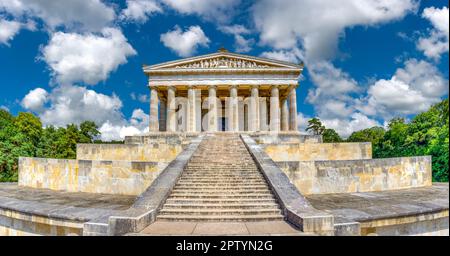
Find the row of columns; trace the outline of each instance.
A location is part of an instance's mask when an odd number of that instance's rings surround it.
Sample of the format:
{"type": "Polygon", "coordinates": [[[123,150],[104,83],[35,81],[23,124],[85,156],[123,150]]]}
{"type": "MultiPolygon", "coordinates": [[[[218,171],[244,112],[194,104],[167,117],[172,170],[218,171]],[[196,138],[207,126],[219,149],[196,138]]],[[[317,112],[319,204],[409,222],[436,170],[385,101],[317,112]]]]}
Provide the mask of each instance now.
{"type": "MultiPolygon", "coordinates": [[[[291,90],[288,99],[283,100],[280,107],[279,91],[278,86],[271,86],[270,109],[270,120],[269,127],[270,131],[297,131],[297,112],[296,93],[295,88],[291,90]]],[[[174,87],[168,87],[167,92],[167,101],[159,103],[158,93],[156,89],[151,89],[150,96],[150,107],[149,128],[150,132],[163,131],[175,132],[177,128],[176,104],[175,97],[176,92],[174,87]],[[158,117],[158,104],[160,105],[159,112],[159,120],[158,117]],[[162,127],[159,127],[160,123],[162,127]]],[[[260,103],[258,86],[251,87],[251,95],[249,105],[248,117],[249,125],[248,130],[253,131],[259,131],[263,124],[265,124],[267,115],[267,108],[260,103]]],[[[196,120],[202,117],[195,116],[198,114],[197,107],[199,103],[194,88],[189,88],[188,90],[186,127],[188,132],[199,131],[199,125],[196,120]]],[[[237,86],[233,85],[230,88],[230,104],[228,116],[229,120],[229,131],[239,131],[239,115],[237,86]]],[[[207,103],[209,111],[208,126],[208,131],[213,132],[218,131],[218,116],[217,101],[212,99],[216,99],[217,87],[215,86],[208,87],[209,98],[207,103]]]]}

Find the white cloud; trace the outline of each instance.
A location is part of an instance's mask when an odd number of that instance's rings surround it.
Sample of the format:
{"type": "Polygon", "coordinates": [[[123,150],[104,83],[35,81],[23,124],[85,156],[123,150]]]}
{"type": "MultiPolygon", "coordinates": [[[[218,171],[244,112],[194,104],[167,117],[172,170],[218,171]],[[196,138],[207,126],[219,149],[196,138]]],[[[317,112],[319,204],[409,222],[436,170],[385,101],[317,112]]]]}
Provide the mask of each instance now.
{"type": "Polygon", "coordinates": [[[127,57],[135,55],[136,52],[124,36],[120,30],[113,28],[106,28],[102,30],[100,35],[89,33],[82,35],[82,34],[58,32],[53,34],[48,45],[42,48],[42,58],[50,67],[57,82],[64,84],[71,84],[77,82],[82,82],[93,85],[108,78],[109,74],[117,69],[119,65],[127,63],[127,57]]]}
{"type": "Polygon", "coordinates": [[[198,46],[202,46],[207,47],[210,42],[209,38],[206,36],[200,26],[192,26],[188,28],[184,33],[179,26],[175,26],[174,30],[161,34],[160,39],[163,44],[175,52],[182,57],[187,57],[192,55],[197,51],[198,46]]]}
{"type": "Polygon", "coordinates": [[[283,50],[267,51],[262,53],[261,56],[266,58],[289,62],[293,63],[297,63],[303,59],[303,54],[298,48],[294,48],[291,50],[283,50]]]}
{"type": "Polygon", "coordinates": [[[383,126],[379,122],[375,120],[370,118],[363,114],[358,112],[354,112],[350,117],[350,119],[341,119],[337,118],[329,119],[321,119],[322,123],[326,128],[330,129],[334,129],[341,137],[346,138],[351,135],[355,131],[356,131],[377,126],[383,126]]]}
{"type": "Polygon", "coordinates": [[[127,8],[123,10],[120,16],[121,20],[134,21],[141,23],[146,23],[149,17],[155,13],[161,13],[163,10],[157,2],[153,0],[127,0],[127,8]]]}
{"type": "Polygon", "coordinates": [[[248,52],[252,49],[252,45],[256,42],[253,38],[247,39],[243,36],[246,35],[251,34],[251,31],[245,27],[241,25],[233,25],[231,26],[219,26],[219,30],[224,33],[226,34],[233,35],[235,40],[235,42],[234,46],[236,51],[239,52],[248,52]]]}
{"type": "Polygon", "coordinates": [[[55,87],[50,93],[41,88],[37,88],[29,92],[22,100],[22,106],[26,109],[35,112],[40,118],[44,125],[54,125],[60,127],[71,123],[78,124],[84,121],[94,121],[100,128],[102,140],[116,140],[123,139],[125,135],[131,135],[140,134],[148,130],[148,115],[144,113],[141,109],[134,110],[130,120],[126,120],[121,112],[122,102],[115,94],[111,95],[106,95],[84,87],[69,85],[55,87]],[[49,103],[45,107],[44,103],[49,103]]]}
{"type": "Polygon", "coordinates": [[[0,44],[4,44],[9,45],[8,42],[13,39],[16,34],[18,33],[22,26],[23,25],[19,22],[0,19],[0,44]]]}
{"type": "Polygon", "coordinates": [[[108,121],[103,124],[99,129],[101,133],[101,138],[106,141],[115,140],[123,140],[126,136],[130,136],[139,135],[148,132],[148,122],[149,118],[147,114],[145,114],[143,110],[139,109],[135,109],[132,114],[129,124],[121,125],[115,125],[108,121]]]}
{"type": "Polygon", "coordinates": [[[1,109],[9,112],[10,111],[9,108],[3,105],[1,105],[0,108],[1,109]]]}
{"type": "Polygon", "coordinates": [[[347,73],[340,69],[335,67],[333,64],[327,61],[314,62],[315,63],[308,66],[310,75],[312,80],[316,86],[308,92],[307,101],[313,104],[323,102],[324,99],[328,99],[332,98],[341,100],[348,99],[348,94],[356,92],[359,90],[357,82],[347,73]]]}
{"type": "Polygon", "coordinates": [[[339,0],[335,1],[323,0],[281,0],[277,1],[267,0],[258,1],[252,8],[253,18],[256,28],[261,32],[260,37],[261,43],[280,49],[291,49],[300,46],[305,50],[306,58],[310,61],[319,59],[325,59],[333,57],[337,49],[338,39],[344,36],[345,28],[353,27],[358,25],[367,26],[371,26],[402,18],[409,12],[415,11],[418,5],[415,0],[400,0],[396,1],[384,0],[339,0]]]}
{"type": "Polygon", "coordinates": [[[46,101],[48,100],[48,93],[45,89],[39,88],[37,88],[32,90],[22,99],[21,104],[25,109],[28,109],[36,112],[42,110],[46,101]]]}
{"type": "Polygon", "coordinates": [[[135,94],[134,92],[130,94],[130,96],[133,100],[137,100],[143,103],[148,103],[149,101],[149,95],[147,94],[135,94]]]}
{"type": "Polygon", "coordinates": [[[433,59],[438,60],[442,54],[449,51],[449,11],[448,7],[444,7],[441,9],[432,7],[426,8],[423,12],[422,17],[428,20],[432,23],[433,27],[430,33],[429,37],[420,37],[417,43],[417,48],[422,51],[423,51],[426,56],[433,59]]]}
{"type": "Polygon", "coordinates": [[[231,18],[236,11],[235,7],[240,3],[240,0],[181,0],[162,0],[163,3],[179,12],[183,14],[194,14],[204,18],[208,20],[212,20],[221,22],[225,22],[231,18]]]}
{"type": "Polygon", "coordinates": [[[308,135],[308,132],[305,131],[308,126],[308,121],[312,118],[308,116],[306,116],[300,112],[298,112],[297,117],[298,127],[298,131],[302,134],[308,135]]]}
{"type": "Polygon", "coordinates": [[[72,29],[78,29],[92,31],[97,31],[110,24],[115,18],[115,12],[113,8],[104,4],[101,0],[67,0],[63,1],[39,0],[0,0],[0,9],[5,11],[16,17],[24,16],[40,18],[46,23],[49,28],[54,29],[60,26],[72,29]]]}
{"type": "Polygon", "coordinates": [[[363,103],[360,109],[366,113],[372,115],[379,114],[387,118],[397,115],[403,115],[416,114],[420,112],[425,111],[432,105],[440,101],[442,96],[448,94],[448,80],[444,79],[442,75],[436,67],[425,61],[419,61],[415,59],[410,59],[405,62],[405,67],[397,70],[390,80],[383,79],[379,80],[371,86],[368,91],[368,96],[367,103],[363,103]]]}

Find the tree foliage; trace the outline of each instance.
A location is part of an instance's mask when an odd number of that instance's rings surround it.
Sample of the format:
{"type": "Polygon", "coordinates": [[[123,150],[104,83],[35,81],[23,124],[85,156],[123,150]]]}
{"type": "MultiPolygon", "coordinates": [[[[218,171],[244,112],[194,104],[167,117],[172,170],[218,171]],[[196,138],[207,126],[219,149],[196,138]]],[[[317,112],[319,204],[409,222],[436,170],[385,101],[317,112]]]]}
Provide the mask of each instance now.
{"type": "Polygon", "coordinates": [[[28,157],[61,158],[76,158],[76,143],[93,143],[95,137],[100,134],[97,127],[94,122],[88,121],[81,123],[79,127],[77,125],[71,124],[65,127],[56,128],[52,126],[43,127],[39,118],[30,113],[20,113],[15,117],[5,110],[0,110],[0,181],[17,181],[18,169],[18,160],[19,156],[28,157]]]}
{"type": "Polygon", "coordinates": [[[307,132],[311,132],[315,135],[322,135],[326,128],[322,124],[319,118],[313,118],[308,121],[308,126],[306,129],[307,132]]]}
{"type": "Polygon", "coordinates": [[[343,140],[339,135],[334,129],[325,129],[322,135],[323,139],[323,142],[328,143],[334,143],[343,142],[343,140]]]}

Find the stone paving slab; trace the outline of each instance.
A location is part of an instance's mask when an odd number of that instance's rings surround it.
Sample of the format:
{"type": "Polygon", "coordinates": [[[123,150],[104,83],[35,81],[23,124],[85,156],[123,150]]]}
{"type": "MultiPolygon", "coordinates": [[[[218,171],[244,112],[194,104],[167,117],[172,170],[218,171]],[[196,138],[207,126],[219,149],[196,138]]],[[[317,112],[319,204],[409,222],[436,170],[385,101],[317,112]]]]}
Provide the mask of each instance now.
{"type": "Polygon", "coordinates": [[[272,221],[250,222],[184,222],[156,221],[137,234],[128,234],[131,235],[189,235],[195,236],[214,235],[304,235],[303,233],[284,221],[272,221]]]}
{"type": "Polygon", "coordinates": [[[449,183],[434,183],[431,187],[426,187],[376,192],[331,194],[310,195],[306,196],[310,203],[316,208],[330,213],[335,216],[335,223],[351,220],[360,222],[380,219],[393,218],[416,215],[422,213],[433,213],[449,209],[449,183]]]}
{"type": "Polygon", "coordinates": [[[135,200],[135,196],[127,196],[89,193],[78,193],[59,191],[55,191],[47,189],[41,189],[22,187],[17,185],[17,183],[0,183],[0,209],[12,210],[27,214],[43,216],[60,219],[64,219],[82,222],[88,221],[94,218],[99,218],[105,216],[111,215],[129,208],[135,200]]]}

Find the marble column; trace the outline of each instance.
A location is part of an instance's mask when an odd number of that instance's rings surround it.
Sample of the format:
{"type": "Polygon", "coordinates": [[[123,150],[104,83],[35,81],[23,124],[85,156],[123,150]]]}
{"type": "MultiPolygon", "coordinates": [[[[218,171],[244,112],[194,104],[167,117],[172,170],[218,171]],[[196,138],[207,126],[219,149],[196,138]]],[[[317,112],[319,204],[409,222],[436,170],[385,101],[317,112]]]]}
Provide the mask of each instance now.
{"type": "Polygon", "coordinates": [[[230,88],[230,104],[229,108],[230,110],[228,114],[229,126],[229,131],[233,131],[235,132],[239,131],[239,118],[238,99],[238,90],[236,85],[232,85],[230,88]]]}
{"type": "Polygon", "coordinates": [[[196,127],[195,131],[197,132],[201,132],[202,130],[202,104],[201,93],[201,89],[196,89],[194,90],[195,94],[195,98],[196,106],[195,104],[196,127]]]}
{"type": "Polygon", "coordinates": [[[250,130],[253,131],[259,131],[260,129],[260,125],[259,100],[259,90],[258,85],[253,85],[251,89],[250,109],[249,113],[250,121],[251,127],[250,125],[250,130]]]}
{"type": "Polygon", "coordinates": [[[208,104],[209,108],[208,117],[209,117],[208,130],[210,132],[217,132],[218,126],[218,114],[217,105],[216,90],[217,90],[216,86],[211,86],[209,87],[208,104]]]}
{"type": "Polygon", "coordinates": [[[267,104],[268,106],[267,98],[265,97],[261,97],[259,103],[259,107],[260,125],[260,131],[268,131],[269,129],[268,119],[267,104]]]}
{"type": "Polygon", "coordinates": [[[166,119],[167,113],[167,101],[164,99],[160,98],[159,116],[159,131],[167,131],[166,119]]]}
{"type": "Polygon", "coordinates": [[[289,115],[288,100],[286,99],[284,99],[281,104],[281,130],[284,131],[288,131],[289,129],[289,115]]]}
{"type": "Polygon", "coordinates": [[[158,121],[159,123],[158,116],[158,103],[159,99],[158,98],[158,94],[157,89],[152,87],[151,89],[150,87],[150,109],[149,114],[150,112],[149,121],[149,131],[151,132],[155,132],[159,131],[159,126],[158,121]]]}
{"type": "Polygon", "coordinates": [[[270,108],[270,131],[275,131],[275,132],[280,130],[280,110],[279,93],[279,89],[277,85],[273,85],[271,89],[270,108]]]}
{"type": "Polygon", "coordinates": [[[289,130],[294,131],[298,131],[297,111],[296,88],[295,90],[295,86],[291,91],[289,97],[289,130]]]}
{"type": "Polygon", "coordinates": [[[176,132],[176,124],[177,120],[176,119],[176,100],[175,95],[176,91],[175,87],[168,87],[167,100],[167,131],[172,132],[176,132]]]}
{"type": "Polygon", "coordinates": [[[195,90],[193,87],[189,87],[188,89],[188,93],[187,112],[187,131],[190,132],[195,132],[196,128],[196,107],[195,90]]]}

